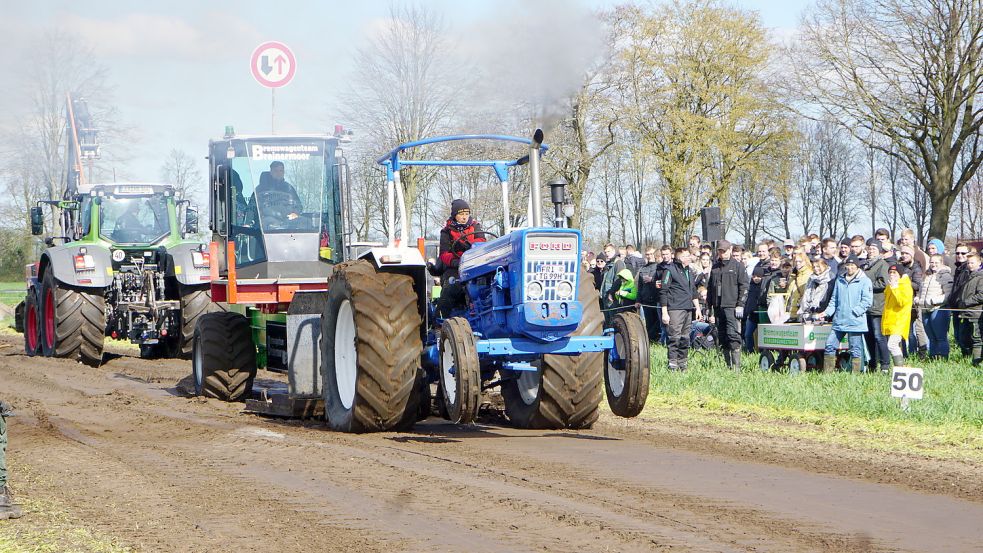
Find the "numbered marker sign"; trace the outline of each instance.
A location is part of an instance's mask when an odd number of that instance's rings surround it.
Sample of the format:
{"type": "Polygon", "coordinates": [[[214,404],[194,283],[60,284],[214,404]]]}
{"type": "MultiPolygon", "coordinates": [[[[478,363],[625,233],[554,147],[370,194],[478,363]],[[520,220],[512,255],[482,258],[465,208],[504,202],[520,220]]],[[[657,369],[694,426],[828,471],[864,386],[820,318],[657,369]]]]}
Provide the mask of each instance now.
{"type": "Polygon", "coordinates": [[[914,399],[922,399],[923,395],[924,378],[923,369],[908,367],[894,367],[892,375],[891,388],[891,397],[914,399]]]}
{"type": "Polygon", "coordinates": [[[253,52],[250,63],[252,75],[262,85],[269,88],[277,88],[287,85],[292,79],[296,70],[296,60],[290,49],[285,45],[279,42],[271,41],[259,45],[253,52]]]}

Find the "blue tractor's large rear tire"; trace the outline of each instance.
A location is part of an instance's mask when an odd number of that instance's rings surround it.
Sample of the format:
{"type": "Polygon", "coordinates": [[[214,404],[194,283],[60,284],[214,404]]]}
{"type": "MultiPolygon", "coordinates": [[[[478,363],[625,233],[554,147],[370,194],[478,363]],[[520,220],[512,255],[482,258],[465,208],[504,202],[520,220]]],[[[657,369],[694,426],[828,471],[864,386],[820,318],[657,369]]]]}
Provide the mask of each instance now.
{"type": "MultiPolygon", "coordinates": [[[[545,429],[581,429],[590,428],[599,416],[599,407],[603,394],[602,376],[604,368],[603,352],[591,352],[572,356],[556,355],[544,355],[537,371],[516,371],[516,378],[508,379],[501,385],[506,415],[514,425],[524,428],[545,429]]],[[[583,304],[583,318],[573,336],[600,336],[603,332],[603,317],[601,313],[597,293],[592,284],[592,277],[585,271],[581,271],[578,290],[578,300],[583,304]]]]}
{"type": "Polygon", "coordinates": [[[361,260],[337,265],[329,282],[328,295],[322,318],[321,339],[322,390],[328,424],[334,430],[353,433],[407,429],[418,419],[422,385],[420,369],[422,346],[420,331],[422,323],[413,279],[406,275],[379,272],[367,261],[361,260]]]}

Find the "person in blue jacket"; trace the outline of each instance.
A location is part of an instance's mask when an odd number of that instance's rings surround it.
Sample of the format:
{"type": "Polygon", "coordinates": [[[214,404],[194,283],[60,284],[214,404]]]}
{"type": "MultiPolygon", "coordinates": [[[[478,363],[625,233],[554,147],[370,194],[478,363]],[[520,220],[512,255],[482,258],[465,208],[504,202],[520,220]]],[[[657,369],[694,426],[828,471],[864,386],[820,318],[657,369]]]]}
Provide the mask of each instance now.
{"type": "Polygon", "coordinates": [[[826,342],[824,354],[824,372],[830,373],[835,370],[837,348],[845,336],[848,340],[852,372],[861,373],[863,365],[864,334],[868,331],[867,314],[873,303],[873,289],[871,281],[858,266],[856,258],[852,256],[842,263],[845,267],[844,274],[837,277],[834,289],[824,315],[832,321],[832,330],[826,342]]]}

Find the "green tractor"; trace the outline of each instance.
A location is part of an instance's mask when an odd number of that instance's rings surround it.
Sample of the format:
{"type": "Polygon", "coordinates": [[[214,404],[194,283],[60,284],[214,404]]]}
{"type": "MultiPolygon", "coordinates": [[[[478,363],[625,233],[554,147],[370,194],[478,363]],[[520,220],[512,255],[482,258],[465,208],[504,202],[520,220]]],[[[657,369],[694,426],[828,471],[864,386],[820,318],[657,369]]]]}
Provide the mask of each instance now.
{"type": "Polygon", "coordinates": [[[197,213],[185,200],[177,201],[172,185],[136,183],[80,184],[66,193],[66,199],[41,201],[30,211],[32,234],[44,233],[44,205],[52,206],[63,236],[48,237],[39,260],[26,268],[27,294],[16,314],[17,326],[25,335],[25,349],[28,356],[40,355],[74,359],[93,366],[101,364],[105,336],[140,344],[141,358],[189,356],[197,317],[207,312],[221,310],[222,305],[211,302],[209,287],[211,278],[209,250],[202,243],[185,237],[197,233],[197,213]],[[185,223],[179,226],[179,213],[183,211],[185,223]]]}

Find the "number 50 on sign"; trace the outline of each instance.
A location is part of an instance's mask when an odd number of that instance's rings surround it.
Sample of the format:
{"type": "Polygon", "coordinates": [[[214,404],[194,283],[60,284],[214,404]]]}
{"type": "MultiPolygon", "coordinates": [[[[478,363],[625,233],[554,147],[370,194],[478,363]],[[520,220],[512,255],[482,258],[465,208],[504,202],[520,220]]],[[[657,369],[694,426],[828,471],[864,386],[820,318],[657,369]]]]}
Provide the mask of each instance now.
{"type": "Polygon", "coordinates": [[[908,367],[894,367],[892,375],[891,388],[891,393],[892,397],[915,399],[922,399],[924,380],[923,369],[908,367]]]}

